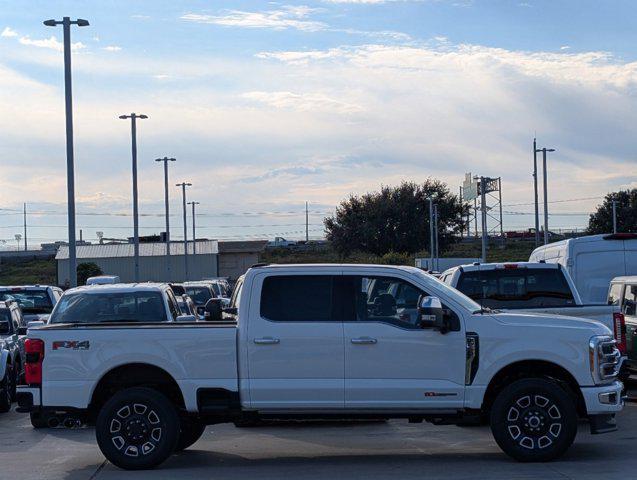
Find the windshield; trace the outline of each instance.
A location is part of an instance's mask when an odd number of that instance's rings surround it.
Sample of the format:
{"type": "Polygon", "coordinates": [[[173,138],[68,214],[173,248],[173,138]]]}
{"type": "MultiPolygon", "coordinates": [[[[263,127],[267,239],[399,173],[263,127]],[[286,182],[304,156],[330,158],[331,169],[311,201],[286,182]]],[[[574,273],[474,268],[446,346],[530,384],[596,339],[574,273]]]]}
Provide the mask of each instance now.
{"type": "MultiPolygon", "coordinates": [[[[436,288],[444,291],[444,293],[464,308],[471,312],[478,312],[482,310],[481,306],[470,298],[454,288],[436,279],[436,288]]],[[[427,281],[435,280],[435,278],[424,272],[419,270],[417,274],[423,277],[426,277],[427,281]]]]}
{"type": "Polygon", "coordinates": [[[4,310],[0,310],[0,335],[7,335],[11,333],[11,314],[9,310],[2,309],[4,310]]]}
{"type": "Polygon", "coordinates": [[[211,293],[209,288],[203,287],[186,287],[186,294],[191,297],[194,303],[199,306],[201,305],[205,305],[207,301],[211,299],[212,297],[211,293]]]}
{"type": "Polygon", "coordinates": [[[162,295],[158,292],[94,293],[85,293],[81,292],[62,296],[55,309],[50,319],[50,323],[89,323],[112,322],[167,322],[166,312],[162,295]]]}
{"type": "Polygon", "coordinates": [[[457,288],[463,293],[486,307],[511,309],[541,307],[555,307],[576,305],[571,289],[560,269],[515,269],[507,270],[497,269],[493,270],[464,272],[461,277],[457,288]]]}
{"type": "Polygon", "coordinates": [[[53,305],[49,296],[45,290],[2,290],[0,293],[0,301],[11,300],[17,301],[24,313],[52,313],[53,305]]]}

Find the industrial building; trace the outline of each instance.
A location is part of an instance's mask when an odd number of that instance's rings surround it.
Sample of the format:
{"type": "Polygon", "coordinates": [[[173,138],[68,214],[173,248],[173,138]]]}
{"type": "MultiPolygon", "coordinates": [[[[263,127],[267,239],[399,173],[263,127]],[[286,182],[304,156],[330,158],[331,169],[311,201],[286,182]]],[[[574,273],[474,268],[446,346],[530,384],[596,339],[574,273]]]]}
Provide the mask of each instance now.
{"type": "MultiPolygon", "coordinates": [[[[184,253],[184,244],[177,242],[170,244],[170,278],[167,278],[166,253],[166,243],[139,243],[139,259],[140,281],[165,281],[180,282],[188,280],[195,280],[219,276],[218,267],[218,242],[214,240],[196,241],[196,255],[192,254],[192,243],[188,243],[188,275],[186,276],[184,253]]],[[[88,263],[94,263],[99,266],[104,274],[119,276],[122,282],[134,282],[134,244],[130,243],[120,244],[96,244],[76,246],[77,264],[88,263]]],[[[69,281],[69,251],[68,246],[60,246],[56,256],[58,285],[67,285],[69,281]]]]}
{"type": "MultiPolygon", "coordinates": [[[[167,278],[166,259],[166,243],[139,243],[140,253],[139,265],[140,269],[140,281],[165,281],[178,282],[215,277],[226,277],[234,281],[252,265],[259,262],[259,256],[267,243],[266,241],[235,241],[219,242],[215,240],[196,240],[196,255],[193,255],[193,242],[188,242],[188,273],[186,277],[183,242],[170,243],[170,278],[167,278]]],[[[122,282],[134,282],[134,246],[131,242],[120,244],[94,244],[77,246],[77,264],[94,263],[99,266],[104,274],[119,276],[122,282]]],[[[57,283],[61,286],[68,285],[69,279],[68,245],[61,245],[55,257],[57,266],[57,283]]]]}

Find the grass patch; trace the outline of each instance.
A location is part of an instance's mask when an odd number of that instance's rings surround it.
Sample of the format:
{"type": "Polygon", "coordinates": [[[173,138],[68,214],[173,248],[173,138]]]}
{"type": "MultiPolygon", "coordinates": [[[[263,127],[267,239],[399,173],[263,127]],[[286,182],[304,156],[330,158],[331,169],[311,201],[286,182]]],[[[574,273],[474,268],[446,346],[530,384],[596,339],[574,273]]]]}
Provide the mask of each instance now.
{"type": "Polygon", "coordinates": [[[32,284],[49,285],[56,285],[57,281],[56,276],[56,263],[54,259],[37,259],[22,262],[10,263],[5,263],[0,265],[0,285],[28,285],[32,284]]]}

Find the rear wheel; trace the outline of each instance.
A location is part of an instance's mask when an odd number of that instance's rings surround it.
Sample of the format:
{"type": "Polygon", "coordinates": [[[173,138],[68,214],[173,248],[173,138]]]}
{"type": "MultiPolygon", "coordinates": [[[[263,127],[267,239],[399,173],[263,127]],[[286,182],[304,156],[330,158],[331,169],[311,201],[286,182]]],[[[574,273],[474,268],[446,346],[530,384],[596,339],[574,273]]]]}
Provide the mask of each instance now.
{"type": "Polygon", "coordinates": [[[33,427],[37,429],[41,428],[45,428],[48,427],[47,419],[40,413],[38,412],[31,412],[30,415],[30,420],[33,427]]]}
{"type": "Polygon", "coordinates": [[[0,413],[8,412],[11,408],[12,403],[15,389],[14,375],[14,371],[11,364],[7,364],[4,376],[0,382],[0,387],[1,391],[0,396],[0,413]]]}
{"type": "Polygon", "coordinates": [[[191,421],[182,419],[180,427],[179,439],[175,448],[176,452],[182,451],[193,445],[204,433],[206,426],[200,423],[196,423],[191,421]]]}
{"type": "Polygon", "coordinates": [[[176,408],[165,395],[155,390],[141,387],[135,387],[123,390],[115,394],[101,409],[96,421],[96,438],[101,451],[110,462],[121,468],[129,470],[148,469],[157,466],[169,457],[175,449],[179,437],[180,423],[176,408]]]}
{"type": "Polygon", "coordinates": [[[505,453],[518,461],[527,462],[540,462],[552,460],[562,455],[574,441],[577,429],[577,414],[575,401],[563,387],[553,381],[542,379],[523,379],[513,383],[499,393],[491,409],[491,429],[496,442],[505,453]]]}

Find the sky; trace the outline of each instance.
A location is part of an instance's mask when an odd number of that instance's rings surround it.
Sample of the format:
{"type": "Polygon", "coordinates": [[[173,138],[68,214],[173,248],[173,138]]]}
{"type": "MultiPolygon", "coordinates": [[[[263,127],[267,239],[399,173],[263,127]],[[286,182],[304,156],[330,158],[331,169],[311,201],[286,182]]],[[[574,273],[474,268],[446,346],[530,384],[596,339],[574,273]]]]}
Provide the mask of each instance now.
{"type": "Polygon", "coordinates": [[[183,238],[181,192],[175,183],[189,181],[188,201],[197,201],[197,236],[223,240],[305,236],[305,202],[309,202],[310,238],[323,237],[322,219],[342,200],[406,180],[442,179],[455,194],[466,174],[501,177],[505,230],[524,229],[533,224],[532,140],[537,135],[538,146],[557,149],[548,159],[550,225],[552,229],[586,227],[588,215],[609,191],[637,187],[635,126],[637,122],[637,3],[630,1],[544,0],[329,0],[276,2],[256,1],[0,1],[0,242],[0,248],[16,248],[14,235],[22,232],[22,206],[27,203],[30,244],[66,239],[66,174],[62,40],[61,27],[44,27],[42,20],[65,16],[88,19],[91,26],[72,29],[77,218],[84,239],[95,241],[99,230],[109,239],[132,236],[130,122],[118,119],[119,114],[142,113],[150,117],[137,123],[141,234],[159,233],[164,227],[163,169],[154,159],[166,156],[178,159],[170,165],[171,238],[183,238]]]}

